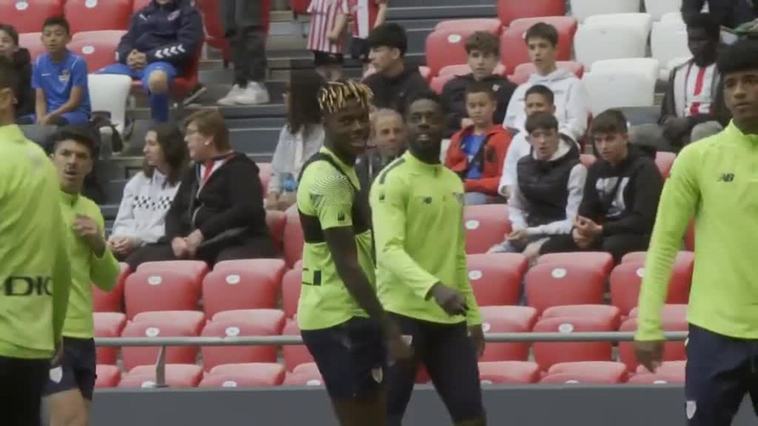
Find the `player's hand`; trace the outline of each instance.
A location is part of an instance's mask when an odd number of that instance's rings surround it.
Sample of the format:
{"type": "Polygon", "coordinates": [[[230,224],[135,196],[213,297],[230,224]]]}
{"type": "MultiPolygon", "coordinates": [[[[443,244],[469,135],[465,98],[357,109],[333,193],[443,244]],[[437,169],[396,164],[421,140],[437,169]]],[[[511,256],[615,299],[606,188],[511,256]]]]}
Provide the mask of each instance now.
{"type": "Polygon", "coordinates": [[[663,355],[664,341],[634,341],[635,354],[639,363],[652,373],[654,373],[661,364],[663,355]]]}
{"type": "Polygon", "coordinates": [[[97,222],[93,219],[87,216],[81,215],[76,215],[73,225],[73,229],[76,235],[83,239],[94,253],[99,257],[102,255],[106,247],[106,243],[97,222]]]}
{"type": "Polygon", "coordinates": [[[392,360],[409,359],[413,354],[413,350],[409,343],[404,339],[401,330],[395,322],[389,319],[386,319],[383,324],[383,330],[387,343],[389,354],[392,360]]]}
{"type": "Polygon", "coordinates": [[[59,366],[62,362],[63,355],[64,349],[64,344],[62,339],[56,343],[54,351],[55,351],[53,356],[50,361],[50,366],[55,367],[59,366]]]}
{"type": "Polygon", "coordinates": [[[464,129],[473,125],[474,124],[473,120],[467,117],[463,118],[462,118],[460,123],[461,129],[464,129]]]}
{"type": "Polygon", "coordinates": [[[187,243],[185,239],[180,237],[177,237],[172,240],[171,247],[172,245],[172,250],[176,258],[181,259],[186,258],[189,254],[187,243]]]}
{"type": "Polygon", "coordinates": [[[336,33],[333,31],[327,35],[327,38],[329,42],[335,44],[339,41],[340,37],[340,33],[336,33]]]}
{"type": "Polygon", "coordinates": [[[437,303],[444,311],[450,315],[465,315],[468,308],[466,304],[465,299],[460,292],[441,283],[437,283],[431,288],[430,293],[437,303]]]}
{"type": "Polygon", "coordinates": [[[481,324],[477,325],[471,326],[469,328],[469,336],[474,344],[479,358],[483,356],[486,344],[483,330],[481,324]]]}

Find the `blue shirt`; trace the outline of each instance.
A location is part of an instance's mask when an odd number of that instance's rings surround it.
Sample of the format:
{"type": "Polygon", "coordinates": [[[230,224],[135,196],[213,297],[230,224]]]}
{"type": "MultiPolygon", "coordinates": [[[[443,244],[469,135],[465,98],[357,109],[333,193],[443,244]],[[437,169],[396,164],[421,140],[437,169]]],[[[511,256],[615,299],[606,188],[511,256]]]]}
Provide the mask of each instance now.
{"type": "Polygon", "coordinates": [[[482,165],[480,161],[478,164],[472,164],[472,162],[481,149],[486,139],[486,135],[478,135],[470,134],[464,137],[462,147],[468,158],[469,167],[467,172],[466,179],[480,179],[482,175],[482,165]]]}
{"type": "Polygon", "coordinates": [[[57,64],[47,53],[39,56],[34,66],[32,78],[32,86],[35,90],[40,89],[44,90],[48,113],[59,108],[70,99],[73,87],[82,87],[85,95],[76,111],[89,116],[91,111],[91,107],[87,82],[87,65],[84,59],[77,55],[68,52],[63,60],[57,64]]]}

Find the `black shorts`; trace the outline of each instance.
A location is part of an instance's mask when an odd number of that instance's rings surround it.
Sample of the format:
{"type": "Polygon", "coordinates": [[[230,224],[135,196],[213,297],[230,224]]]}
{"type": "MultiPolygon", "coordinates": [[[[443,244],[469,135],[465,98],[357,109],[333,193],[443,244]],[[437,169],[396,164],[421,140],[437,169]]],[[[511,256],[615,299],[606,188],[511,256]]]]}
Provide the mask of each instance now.
{"type": "Polygon", "coordinates": [[[370,397],[384,386],[384,374],[386,366],[386,355],[384,342],[380,327],[374,320],[356,317],[344,323],[327,329],[300,331],[304,342],[314,359],[323,378],[327,391],[333,399],[342,400],[359,399],[370,397]]]}
{"type": "Polygon", "coordinates": [[[746,393],[750,394],[755,410],[758,414],[758,340],[749,340],[732,338],[712,332],[691,324],[686,348],[687,354],[685,393],[686,399],[685,412],[689,426],[711,426],[730,425],[746,393]]]}
{"type": "Polygon", "coordinates": [[[14,358],[0,357],[0,424],[10,426],[32,426],[40,424],[40,414],[41,398],[48,372],[49,361],[47,359],[41,360],[33,360],[14,358]]]}
{"type": "Polygon", "coordinates": [[[64,350],[60,365],[56,366],[50,366],[48,379],[44,394],[46,396],[74,389],[78,389],[86,400],[92,400],[96,378],[96,352],[94,339],[83,339],[64,337],[63,342],[64,350]]]}
{"type": "Polygon", "coordinates": [[[319,51],[313,51],[314,57],[314,65],[317,67],[321,66],[336,65],[342,65],[344,61],[343,54],[339,53],[330,53],[319,51]]]}
{"type": "Polygon", "coordinates": [[[353,37],[351,40],[350,49],[351,59],[358,60],[363,63],[369,63],[370,46],[367,39],[353,37]]]}

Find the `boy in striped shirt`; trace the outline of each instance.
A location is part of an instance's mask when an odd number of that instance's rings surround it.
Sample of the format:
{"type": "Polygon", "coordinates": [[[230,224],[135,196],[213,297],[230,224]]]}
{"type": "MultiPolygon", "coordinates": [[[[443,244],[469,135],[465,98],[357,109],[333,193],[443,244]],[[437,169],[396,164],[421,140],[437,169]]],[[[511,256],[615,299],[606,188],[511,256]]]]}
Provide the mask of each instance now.
{"type": "Polygon", "coordinates": [[[308,49],[314,52],[314,63],[316,71],[328,81],[335,81],[341,78],[343,60],[343,41],[350,13],[349,0],[312,0],[308,8],[308,12],[311,16],[311,20],[308,41],[308,49]]]}

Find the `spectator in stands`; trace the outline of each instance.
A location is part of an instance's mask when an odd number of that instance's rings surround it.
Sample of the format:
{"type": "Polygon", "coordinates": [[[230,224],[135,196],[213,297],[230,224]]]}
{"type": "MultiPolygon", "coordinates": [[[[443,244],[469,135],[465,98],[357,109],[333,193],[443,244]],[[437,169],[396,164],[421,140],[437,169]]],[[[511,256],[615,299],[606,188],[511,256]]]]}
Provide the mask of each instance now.
{"type": "Polygon", "coordinates": [[[686,23],[691,19],[702,12],[704,6],[707,2],[709,13],[714,16],[716,23],[720,26],[731,28],[735,28],[744,23],[749,22],[757,18],[758,14],[756,8],[758,4],[751,0],[682,0],[681,12],[686,23]]]}
{"type": "Polygon", "coordinates": [[[224,260],[275,257],[276,253],[267,228],[260,180],[257,166],[244,154],[233,151],[229,139],[229,131],[220,112],[206,109],[191,115],[187,120],[185,140],[188,146],[190,159],[194,161],[194,166],[184,174],[178,191],[166,216],[166,235],[158,244],[145,246],[134,253],[134,262],[138,264],[148,261],[183,259],[199,259],[212,264],[224,260]]]}
{"type": "Polygon", "coordinates": [[[341,78],[344,59],[343,54],[343,44],[350,14],[350,10],[348,0],[311,0],[308,10],[311,16],[311,21],[307,47],[314,53],[314,64],[317,72],[328,81],[335,81],[341,78]]]}
{"type": "Polygon", "coordinates": [[[225,34],[231,48],[235,77],[235,82],[230,92],[223,98],[218,101],[219,104],[228,106],[235,105],[251,105],[268,103],[270,99],[268,91],[265,86],[267,62],[266,55],[266,43],[267,33],[266,25],[267,17],[263,15],[268,11],[262,5],[264,1],[238,0],[221,0],[220,5],[225,34]]]}
{"type": "Polygon", "coordinates": [[[285,210],[296,202],[296,194],[301,168],[310,157],[317,153],[324,143],[324,130],[322,124],[322,117],[318,102],[318,94],[324,83],[323,78],[313,70],[293,71],[285,95],[285,105],[287,109],[287,122],[280,132],[279,139],[272,160],[272,171],[267,190],[266,207],[272,210],[285,210]]]}
{"type": "Polygon", "coordinates": [[[29,51],[25,48],[19,46],[19,36],[17,31],[12,25],[4,24],[0,24],[0,55],[11,60],[16,71],[19,81],[16,90],[16,113],[17,121],[21,124],[34,124],[35,96],[31,83],[32,73],[31,57],[29,51]]]}
{"type": "Polygon", "coordinates": [[[134,14],[127,32],[122,38],[117,49],[117,63],[103,68],[100,73],[127,75],[142,82],[144,89],[149,93],[151,118],[159,122],[169,121],[170,103],[170,88],[174,79],[186,71],[201,49],[204,36],[204,30],[201,16],[191,0],[152,0],[148,5],[134,14]]]}
{"type": "Polygon", "coordinates": [[[404,28],[396,23],[385,23],[372,30],[369,36],[370,56],[371,62],[376,72],[363,80],[372,90],[374,94],[374,105],[378,108],[388,108],[396,110],[402,114],[408,99],[412,98],[415,94],[427,91],[428,87],[426,80],[421,76],[417,68],[409,66],[405,63],[404,57],[407,50],[407,36],[404,28]]]}
{"type": "Polygon", "coordinates": [[[80,125],[88,123],[91,111],[91,107],[88,90],[88,77],[87,64],[83,58],[70,52],[66,47],[71,38],[69,22],[63,17],[58,16],[47,18],[42,27],[42,41],[48,52],[38,57],[33,68],[32,85],[36,92],[35,110],[37,123],[45,125],[80,125]]]}
{"type": "Polygon", "coordinates": [[[385,22],[388,8],[388,0],[350,0],[351,18],[353,31],[351,40],[350,51],[352,59],[360,61],[363,65],[363,75],[367,76],[370,70],[370,50],[368,39],[370,32],[375,28],[385,22]]]}
{"type": "Polygon", "coordinates": [[[134,251],[143,246],[156,243],[165,236],[165,217],[178,189],[180,180],[186,171],[188,159],[187,148],[181,132],[174,124],[157,124],[147,132],[145,139],[143,168],[126,185],[119,210],[108,243],[111,249],[119,259],[126,261],[134,271],[137,265],[131,255],[134,251]]]}
{"type": "Polygon", "coordinates": [[[446,154],[445,165],[459,175],[464,180],[465,200],[466,205],[483,204],[494,202],[498,197],[498,186],[506,153],[511,142],[511,135],[499,125],[494,125],[493,116],[497,107],[497,99],[490,82],[478,81],[470,84],[465,92],[467,115],[471,121],[471,124],[454,134],[446,154]]]}
{"type": "Polygon", "coordinates": [[[558,31],[551,25],[541,22],[534,25],[527,30],[525,38],[530,58],[537,71],[529,77],[528,81],[517,88],[509,103],[503,125],[507,128],[517,130],[522,130],[526,119],[524,103],[526,91],[534,85],[540,84],[549,88],[554,93],[554,102],[556,109],[556,117],[561,125],[561,132],[577,141],[584,135],[590,112],[589,98],[583,83],[570,71],[563,69],[557,68],[555,56],[558,42],[558,31]]]}
{"type": "Polygon", "coordinates": [[[591,135],[600,158],[589,169],[582,202],[571,234],[552,238],[542,246],[541,253],[549,253],[570,251],[599,250],[611,253],[617,262],[628,252],[647,250],[662,187],[662,178],[653,160],[637,151],[629,142],[626,117],[619,110],[608,110],[594,118],[591,127],[591,135]]]}
{"type": "Polygon", "coordinates": [[[467,116],[466,105],[466,88],[473,82],[482,81],[488,83],[496,96],[497,106],[494,116],[494,122],[499,123],[503,122],[509,102],[517,86],[502,75],[493,74],[499,62],[500,41],[498,37],[488,32],[478,31],[469,36],[465,45],[468,57],[468,64],[472,72],[465,75],[457,76],[448,82],[443,88],[442,97],[448,109],[448,134],[450,135],[463,128],[469,127],[472,123],[471,119],[467,116]]]}
{"type": "Polygon", "coordinates": [[[404,153],[407,147],[405,124],[402,117],[397,111],[389,109],[380,109],[373,113],[371,119],[372,126],[371,130],[374,147],[358,158],[356,165],[356,172],[361,183],[361,187],[368,188],[384,167],[404,153]]]}
{"type": "Polygon", "coordinates": [[[508,202],[508,209],[512,230],[504,242],[493,247],[489,252],[523,252],[530,260],[534,260],[540,253],[540,247],[554,235],[566,235],[570,233],[582,199],[587,172],[586,168],[581,164],[578,146],[569,138],[560,134],[557,120],[551,112],[539,112],[530,115],[527,119],[526,126],[529,141],[533,147],[532,154],[519,159],[517,163],[516,183],[512,186],[512,194],[508,202]]]}
{"type": "Polygon", "coordinates": [[[691,141],[695,141],[720,131],[729,119],[729,114],[724,104],[721,76],[716,66],[720,36],[720,27],[710,14],[698,14],[690,17],[687,24],[688,46],[693,58],[672,70],[661,108],[659,124],[663,126],[663,135],[676,152],[691,141]]]}

